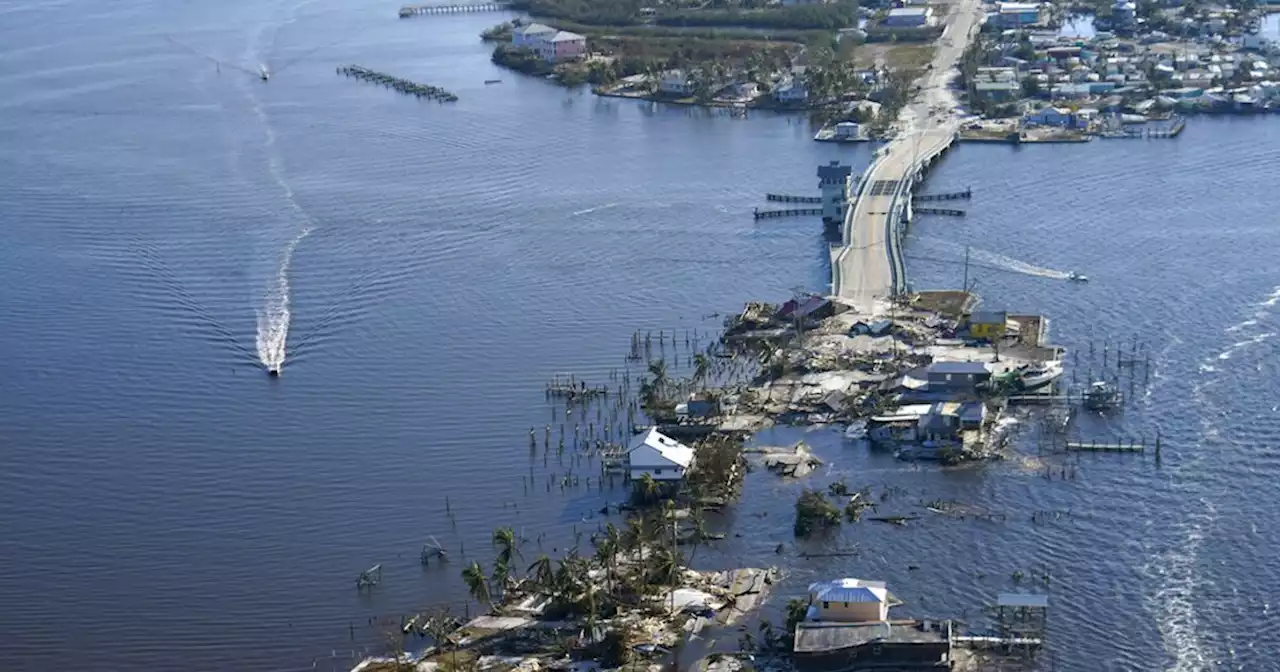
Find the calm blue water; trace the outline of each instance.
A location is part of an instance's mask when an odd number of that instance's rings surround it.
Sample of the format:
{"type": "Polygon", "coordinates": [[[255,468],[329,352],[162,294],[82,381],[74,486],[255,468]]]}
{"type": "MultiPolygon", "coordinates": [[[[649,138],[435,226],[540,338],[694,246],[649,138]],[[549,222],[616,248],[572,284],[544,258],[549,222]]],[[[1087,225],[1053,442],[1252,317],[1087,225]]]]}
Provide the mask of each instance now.
{"type": "MultiPolygon", "coordinates": [[[[594,478],[596,465],[528,452],[528,428],[607,420],[567,416],[543,401],[542,384],[559,371],[609,383],[635,330],[707,331],[743,302],[827,284],[826,249],[815,221],[751,221],[764,191],[812,192],[816,165],[836,157],[863,167],[868,149],[814,144],[803,121],[767,115],[742,120],[573,93],[494,68],[476,34],[501,14],[397,21],[394,7],[369,2],[171,3],[0,3],[0,273],[5,371],[0,380],[0,633],[4,669],[303,669],[378,641],[375,619],[446,601],[463,611],[459,567],[421,569],[416,554],[427,536],[486,560],[490,529],[505,523],[561,552],[614,492],[554,486],[566,472],[594,478]],[[352,62],[457,91],[456,106],[419,102],[333,73],[352,62]],[[356,573],[381,561],[384,583],[369,594],[354,591],[356,573]],[[285,353],[283,378],[268,381],[261,364],[285,353]],[[239,70],[261,62],[276,70],[269,84],[239,70]]],[[[905,530],[856,525],[817,545],[859,544],[859,558],[781,561],[795,572],[782,594],[815,576],[860,575],[889,579],[912,613],[975,614],[1016,569],[1052,565],[1054,653],[1064,669],[1247,669],[1268,669],[1276,534],[1275,306],[1278,301],[1270,195],[1278,170],[1266,151],[1280,131],[1265,120],[1197,120],[1180,140],[1029,148],[963,146],[942,163],[927,188],[974,187],[968,219],[918,219],[907,254],[916,286],[958,285],[965,245],[987,305],[1050,313],[1057,342],[1073,346],[1137,336],[1152,353],[1154,376],[1122,418],[1084,423],[1088,433],[1163,431],[1163,462],[1115,455],[1084,459],[1074,481],[1046,480],[1021,463],[957,473],[916,468],[839,446],[835,432],[807,434],[833,464],[812,482],[894,483],[918,499],[959,499],[1009,513],[1004,525],[934,520],[905,530]],[[1032,527],[1029,510],[1071,508],[1073,522],[1032,527]],[[1087,272],[1088,287],[1048,279],[1044,269],[1087,272]]],[[[797,486],[757,472],[733,522],[745,536],[699,554],[700,565],[775,562],[797,486]]]]}

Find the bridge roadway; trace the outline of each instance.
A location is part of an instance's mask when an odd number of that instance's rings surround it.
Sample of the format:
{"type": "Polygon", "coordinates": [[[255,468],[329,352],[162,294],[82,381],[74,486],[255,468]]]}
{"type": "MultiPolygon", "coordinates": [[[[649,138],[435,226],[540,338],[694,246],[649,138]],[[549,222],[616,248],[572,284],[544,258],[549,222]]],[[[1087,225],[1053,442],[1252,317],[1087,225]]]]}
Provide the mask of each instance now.
{"type": "Polygon", "coordinates": [[[847,213],[842,234],[842,247],[832,250],[833,293],[866,314],[872,314],[893,295],[905,289],[905,274],[900,265],[901,257],[897,245],[895,214],[908,205],[915,177],[954,141],[961,121],[954,114],[955,101],[949,87],[957,62],[983,17],[980,0],[960,0],[946,19],[947,26],[939,42],[930,68],[920,82],[921,92],[898,116],[898,136],[879,150],[878,158],[863,175],[857,200],[847,213]]]}

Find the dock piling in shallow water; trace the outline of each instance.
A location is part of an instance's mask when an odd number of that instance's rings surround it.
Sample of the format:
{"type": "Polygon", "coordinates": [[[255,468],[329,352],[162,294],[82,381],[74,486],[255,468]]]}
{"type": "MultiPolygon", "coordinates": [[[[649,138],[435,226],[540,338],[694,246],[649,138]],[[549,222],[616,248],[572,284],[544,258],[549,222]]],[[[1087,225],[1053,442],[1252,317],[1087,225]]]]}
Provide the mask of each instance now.
{"type": "Polygon", "coordinates": [[[456,102],[459,98],[453,93],[438,87],[417,83],[356,65],[349,65],[336,68],[338,74],[385,86],[407,95],[412,95],[418,98],[426,98],[436,100],[440,102],[456,102]]]}

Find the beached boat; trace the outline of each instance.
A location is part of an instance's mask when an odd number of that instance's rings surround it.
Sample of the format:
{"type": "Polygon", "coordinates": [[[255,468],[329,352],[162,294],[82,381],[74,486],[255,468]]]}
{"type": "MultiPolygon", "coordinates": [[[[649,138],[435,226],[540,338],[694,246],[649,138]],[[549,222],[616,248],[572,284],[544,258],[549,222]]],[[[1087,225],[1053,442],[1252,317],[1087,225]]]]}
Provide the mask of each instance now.
{"type": "Polygon", "coordinates": [[[866,439],[868,435],[867,428],[867,424],[865,420],[858,420],[851,423],[844,432],[844,439],[852,441],[858,441],[866,439]]]}
{"type": "Polygon", "coordinates": [[[1018,380],[1018,386],[1023,390],[1027,391],[1036,390],[1052,383],[1064,374],[1061,362],[1047,362],[1041,365],[1020,370],[1018,380]]]}

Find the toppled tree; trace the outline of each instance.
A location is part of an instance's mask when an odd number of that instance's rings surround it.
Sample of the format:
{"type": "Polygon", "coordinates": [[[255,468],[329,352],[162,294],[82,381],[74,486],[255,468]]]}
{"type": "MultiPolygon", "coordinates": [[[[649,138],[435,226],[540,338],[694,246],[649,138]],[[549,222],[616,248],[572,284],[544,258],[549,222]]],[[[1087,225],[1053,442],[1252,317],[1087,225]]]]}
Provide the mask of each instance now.
{"type": "Polygon", "coordinates": [[[801,494],[796,503],[796,517],[794,527],[794,534],[798,537],[805,537],[815,530],[828,528],[840,525],[841,521],[841,511],[827,499],[825,495],[815,490],[806,489],[801,494]]]}

